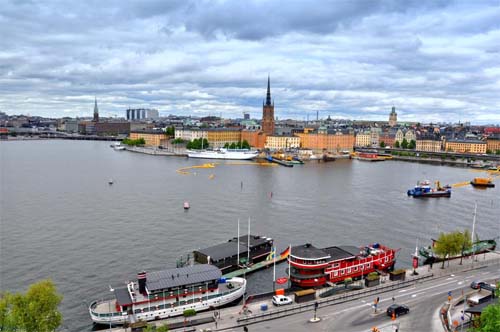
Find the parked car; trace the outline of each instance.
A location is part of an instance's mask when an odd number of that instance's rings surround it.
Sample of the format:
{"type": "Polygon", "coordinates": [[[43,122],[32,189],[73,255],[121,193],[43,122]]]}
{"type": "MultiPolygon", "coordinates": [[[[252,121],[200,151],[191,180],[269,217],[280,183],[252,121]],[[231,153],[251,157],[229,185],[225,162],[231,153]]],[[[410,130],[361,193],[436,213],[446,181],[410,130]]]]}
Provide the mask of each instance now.
{"type": "Polygon", "coordinates": [[[405,305],[395,304],[393,304],[387,308],[387,315],[391,318],[393,314],[397,317],[403,314],[408,314],[410,310],[408,309],[410,308],[405,305]]]}
{"type": "Polygon", "coordinates": [[[290,304],[293,302],[291,298],[287,296],[281,295],[275,295],[277,296],[273,296],[272,301],[273,304],[277,306],[285,305],[290,304]]]}

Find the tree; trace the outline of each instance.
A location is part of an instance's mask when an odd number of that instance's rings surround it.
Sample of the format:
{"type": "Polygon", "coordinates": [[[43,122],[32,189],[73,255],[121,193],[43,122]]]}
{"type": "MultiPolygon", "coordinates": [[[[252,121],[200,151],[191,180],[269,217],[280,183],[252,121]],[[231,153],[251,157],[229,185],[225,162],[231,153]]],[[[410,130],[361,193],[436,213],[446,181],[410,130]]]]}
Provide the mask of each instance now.
{"type": "Polygon", "coordinates": [[[380,145],[381,148],[384,148],[386,145],[384,141],[381,141],[379,145],[380,145]]]}
{"type": "Polygon", "coordinates": [[[447,257],[460,254],[464,249],[465,245],[470,247],[470,234],[467,230],[463,233],[457,231],[450,233],[441,233],[437,241],[434,249],[435,253],[443,259],[443,263],[441,268],[443,268],[447,257]],[[468,236],[468,240],[464,237],[468,236]]]}
{"type": "MultiPolygon", "coordinates": [[[[479,319],[479,327],[473,330],[476,332],[496,332],[500,331],[500,302],[496,302],[498,303],[489,305],[483,310],[479,319]]],[[[500,286],[499,282],[496,286],[500,286]]]]}
{"type": "Polygon", "coordinates": [[[241,148],[244,149],[250,149],[251,147],[247,140],[243,140],[243,142],[241,142],[241,148]]]}
{"type": "Polygon", "coordinates": [[[487,149],[486,152],[486,154],[492,154],[492,151],[489,149],[487,149]]]}
{"type": "Polygon", "coordinates": [[[171,136],[175,136],[175,127],[173,126],[169,127],[167,127],[166,130],[166,135],[171,136]]]}
{"type": "Polygon", "coordinates": [[[189,149],[195,149],[193,150],[200,149],[205,149],[209,147],[209,144],[207,139],[204,139],[200,138],[198,139],[194,139],[194,140],[187,143],[186,148],[189,149]]]}
{"type": "Polygon", "coordinates": [[[394,147],[396,148],[400,148],[400,144],[399,141],[395,141],[394,147]]]}
{"type": "Polygon", "coordinates": [[[403,140],[401,144],[401,148],[403,149],[407,149],[408,148],[408,144],[409,144],[407,140],[405,139],[407,138],[403,138],[403,140]]]}
{"type": "Polygon", "coordinates": [[[55,286],[51,280],[47,279],[31,285],[25,294],[18,293],[13,295],[7,294],[2,295],[0,301],[0,330],[9,330],[9,327],[17,331],[29,331],[46,332],[55,331],[60,325],[62,321],[62,314],[58,311],[58,307],[63,297],[57,293],[55,286]]]}
{"type": "Polygon", "coordinates": [[[237,147],[236,143],[234,142],[231,143],[229,148],[232,149],[236,149],[237,147]]]}
{"type": "Polygon", "coordinates": [[[411,140],[409,144],[408,145],[408,149],[410,149],[414,150],[416,147],[416,142],[415,140],[411,140]]]}

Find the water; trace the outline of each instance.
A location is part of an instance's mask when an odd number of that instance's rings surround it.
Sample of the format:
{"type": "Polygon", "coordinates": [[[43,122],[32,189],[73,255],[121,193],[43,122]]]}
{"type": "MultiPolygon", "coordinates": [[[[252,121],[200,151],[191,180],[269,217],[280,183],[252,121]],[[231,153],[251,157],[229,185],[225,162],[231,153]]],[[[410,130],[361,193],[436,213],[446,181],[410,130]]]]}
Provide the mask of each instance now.
{"type": "MultiPolygon", "coordinates": [[[[318,247],[336,245],[362,245],[376,241],[400,249],[398,266],[410,266],[417,239],[426,244],[441,231],[471,228],[474,202],[478,203],[476,230],[480,237],[489,238],[500,234],[500,196],[497,189],[479,190],[468,186],[455,189],[451,198],[419,200],[407,197],[406,190],[422,179],[439,180],[443,184],[467,181],[478,175],[467,169],[390,161],[379,163],[343,160],[325,164],[311,163],[293,168],[222,164],[212,169],[194,169],[192,175],[182,175],[176,172],[178,168],[208,162],[183,158],[152,156],[112,150],[107,142],[67,141],[45,141],[0,142],[1,173],[0,290],[25,291],[29,284],[44,278],[52,278],[64,297],[61,308],[64,318],[63,331],[91,331],[92,325],[86,306],[91,300],[111,297],[107,285],[118,286],[132,278],[141,270],[155,270],[174,266],[177,259],[193,250],[223,242],[236,235],[237,219],[241,220],[242,233],[246,233],[247,221],[251,217],[251,232],[275,238],[278,250],[282,250],[290,243],[299,245],[310,241],[318,247]],[[183,209],[184,200],[190,201],[191,208],[187,213],[183,209]]],[[[272,290],[272,268],[249,276],[249,293],[272,290]]],[[[277,266],[277,277],[284,276],[285,263],[277,266]]]]}

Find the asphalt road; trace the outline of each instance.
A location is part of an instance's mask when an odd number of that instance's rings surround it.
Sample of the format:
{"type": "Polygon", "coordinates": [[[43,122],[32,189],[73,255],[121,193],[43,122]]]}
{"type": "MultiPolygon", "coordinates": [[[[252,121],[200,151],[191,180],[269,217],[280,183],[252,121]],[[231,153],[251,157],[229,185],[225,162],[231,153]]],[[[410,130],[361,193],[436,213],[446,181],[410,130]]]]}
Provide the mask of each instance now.
{"type": "MultiPolygon", "coordinates": [[[[442,332],[443,330],[438,314],[439,309],[447,300],[448,292],[452,291],[452,297],[461,296],[462,291],[467,292],[471,290],[470,283],[477,279],[491,282],[500,279],[500,269],[498,265],[494,265],[471,271],[452,274],[441,278],[416,285],[415,287],[397,290],[393,292],[378,294],[380,300],[377,313],[374,312],[373,303],[377,295],[372,295],[353,301],[317,309],[317,316],[322,320],[317,323],[311,323],[307,321],[314,316],[312,311],[302,313],[278,319],[248,325],[248,331],[306,331],[311,332],[318,331],[369,332],[374,325],[384,331],[393,331],[392,325],[399,322],[399,331],[426,332],[442,332]],[[392,297],[396,298],[394,303],[401,303],[410,307],[410,314],[398,317],[394,323],[385,313],[387,307],[393,303],[392,297]]],[[[228,331],[242,331],[242,328],[235,328],[228,331]]]]}

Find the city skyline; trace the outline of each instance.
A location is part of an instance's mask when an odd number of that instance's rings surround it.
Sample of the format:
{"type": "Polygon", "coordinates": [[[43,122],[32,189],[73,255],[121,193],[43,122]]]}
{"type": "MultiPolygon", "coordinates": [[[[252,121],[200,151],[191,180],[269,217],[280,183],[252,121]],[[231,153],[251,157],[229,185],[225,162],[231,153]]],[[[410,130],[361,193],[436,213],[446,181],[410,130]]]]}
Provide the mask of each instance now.
{"type": "Polygon", "coordinates": [[[465,2],[423,1],[407,2],[389,1],[284,2],[278,1],[241,3],[236,1],[218,2],[195,1],[147,2],[66,3],[48,2],[22,3],[7,1],[0,10],[4,28],[3,49],[0,53],[0,111],[10,114],[26,114],[54,117],[92,116],[95,96],[99,102],[99,115],[124,117],[126,108],[155,108],[163,115],[171,114],[200,116],[213,115],[236,119],[247,112],[254,118],[261,118],[262,104],[266,97],[266,80],[270,74],[276,118],[313,119],[317,116],[361,120],[387,121],[392,106],[396,107],[399,122],[470,122],[474,124],[500,123],[500,66],[497,61],[500,51],[500,7],[498,1],[465,2]]]}

